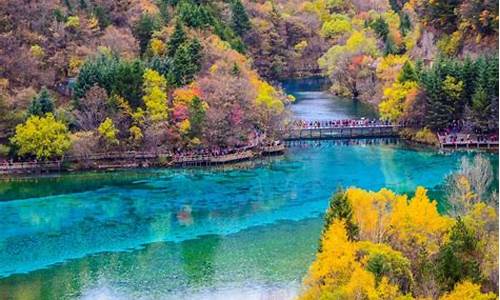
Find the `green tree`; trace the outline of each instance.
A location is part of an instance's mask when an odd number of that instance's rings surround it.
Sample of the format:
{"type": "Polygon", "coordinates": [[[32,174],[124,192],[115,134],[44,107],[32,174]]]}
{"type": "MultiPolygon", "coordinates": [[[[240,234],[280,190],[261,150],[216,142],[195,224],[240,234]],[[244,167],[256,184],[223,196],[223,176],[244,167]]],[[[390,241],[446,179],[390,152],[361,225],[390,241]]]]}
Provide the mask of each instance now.
{"type": "Polygon", "coordinates": [[[154,31],[158,30],[160,27],[160,23],[157,17],[146,13],[144,13],[134,25],[133,32],[134,35],[139,42],[139,45],[141,54],[145,52],[147,48],[154,31]]]}
{"type": "Polygon", "coordinates": [[[489,99],[485,89],[480,86],[476,91],[472,97],[472,102],[471,106],[472,112],[472,121],[477,129],[483,132],[488,132],[491,119],[491,112],[492,114],[491,107],[492,101],[489,99]]]}
{"type": "Polygon", "coordinates": [[[240,0],[233,0],[231,6],[232,17],[231,20],[231,26],[234,31],[235,32],[241,36],[243,36],[247,31],[251,29],[251,24],[245,8],[240,0]]]}
{"type": "Polygon", "coordinates": [[[384,41],[386,41],[387,37],[389,33],[389,26],[385,20],[381,17],[378,17],[377,19],[370,24],[370,26],[375,32],[378,36],[378,37],[384,41]]]}
{"type": "Polygon", "coordinates": [[[344,190],[339,188],[334,195],[330,199],[328,208],[324,218],[325,220],[325,224],[323,230],[323,234],[327,230],[334,220],[340,220],[345,221],[348,238],[352,241],[358,239],[359,230],[358,226],[354,223],[353,219],[353,213],[351,205],[344,190]]]}
{"type": "Polygon", "coordinates": [[[405,36],[411,31],[412,27],[410,17],[406,12],[402,12],[400,15],[400,26],[399,28],[402,35],[405,36]]]}
{"type": "Polygon", "coordinates": [[[391,36],[387,36],[387,37],[385,40],[384,55],[397,54],[398,54],[402,51],[401,50],[395,43],[392,37],[391,36]]]}
{"type": "Polygon", "coordinates": [[[177,6],[177,13],[181,21],[185,24],[190,27],[197,28],[207,27],[213,25],[213,14],[205,4],[196,3],[192,0],[181,0],[177,6]]]}
{"type": "Polygon", "coordinates": [[[112,23],[111,22],[108,11],[104,8],[101,6],[98,5],[94,7],[93,12],[94,16],[97,18],[99,25],[100,29],[103,30],[108,26],[112,23]]]}
{"type": "Polygon", "coordinates": [[[170,58],[175,56],[175,54],[182,44],[184,44],[187,40],[187,38],[182,22],[178,20],[176,23],[174,31],[167,44],[167,54],[170,58]]]}
{"type": "Polygon", "coordinates": [[[34,115],[39,116],[43,116],[47,113],[53,113],[54,111],[54,102],[52,96],[50,95],[48,90],[44,87],[43,87],[39,93],[32,101],[29,107],[28,108],[28,116],[34,115]]]}
{"type": "Polygon", "coordinates": [[[481,281],[481,274],[479,262],[474,258],[478,247],[478,240],[475,236],[472,230],[467,227],[459,216],[455,225],[452,227],[449,241],[440,249],[437,260],[437,272],[439,281],[443,290],[447,291],[451,291],[456,284],[466,279],[478,283],[481,281]]]}
{"type": "Polygon", "coordinates": [[[81,68],[73,89],[74,93],[73,95],[77,108],[85,103],[81,103],[81,99],[85,97],[86,92],[95,85],[97,85],[105,89],[108,95],[117,94],[125,98],[131,106],[136,107],[141,105],[144,65],[142,61],[137,59],[130,61],[124,60],[115,55],[109,55],[101,54],[86,61],[81,68]]]}
{"type": "Polygon", "coordinates": [[[416,71],[413,65],[410,61],[406,61],[404,64],[398,77],[398,81],[402,83],[406,82],[407,81],[413,81],[417,82],[418,80],[418,76],[416,71]]]}
{"type": "Polygon", "coordinates": [[[68,130],[65,124],[56,120],[52,113],[48,113],[43,117],[33,115],[23,124],[19,124],[16,128],[15,136],[11,138],[11,142],[18,147],[18,156],[32,155],[39,159],[43,159],[43,160],[61,156],[70,148],[70,139],[68,134],[68,130]]]}
{"type": "Polygon", "coordinates": [[[424,87],[426,94],[426,99],[428,110],[425,120],[429,127],[435,130],[446,128],[450,124],[453,119],[454,113],[455,112],[453,104],[449,102],[442,88],[442,82],[437,73],[430,73],[423,76],[422,84],[424,87]]]}
{"type": "Polygon", "coordinates": [[[198,97],[197,96],[192,99],[192,100],[189,107],[189,119],[191,127],[190,129],[190,133],[191,137],[197,137],[201,134],[202,130],[202,124],[205,118],[205,109],[203,101],[198,97]]]}
{"type": "Polygon", "coordinates": [[[202,47],[200,43],[197,39],[188,42],[181,45],[179,49],[175,53],[170,70],[168,78],[169,83],[174,86],[181,86],[189,83],[193,81],[195,76],[199,71],[201,67],[201,63],[202,55],[201,53],[202,47]]]}
{"type": "Polygon", "coordinates": [[[168,1],[162,0],[160,0],[158,6],[159,6],[160,16],[163,24],[167,24],[169,22],[170,18],[169,9],[168,11],[169,5],[168,1]]]}

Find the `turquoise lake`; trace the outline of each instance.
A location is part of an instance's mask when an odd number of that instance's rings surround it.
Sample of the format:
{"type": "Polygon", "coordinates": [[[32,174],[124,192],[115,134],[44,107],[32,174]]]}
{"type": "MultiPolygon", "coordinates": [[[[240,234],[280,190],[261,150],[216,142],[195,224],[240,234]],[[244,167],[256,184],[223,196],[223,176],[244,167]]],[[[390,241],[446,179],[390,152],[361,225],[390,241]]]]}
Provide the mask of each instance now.
{"type": "MultiPolygon", "coordinates": [[[[399,192],[411,192],[419,185],[428,188],[432,197],[440,199],[442,194],[440,188],[446,175],[455,170],[461,157],[472,154],[463,152],[441,153],[434,150],[411,147],[396,139],[315,141],[291,143],[286,155],[221,168],[201,169],[156,169],[109,172],[91,172],[16,179],[0,181],[0,299],[292,299],[299,290],[301,281],[314,257],[322,224],[322,216],[331,194],[339,187],[354,186],[377,190],[385,186],[399,192]]],[[[314,112],[327,115],[331,108],[325,101],[345,101],[327,95],[313,87],[305,90],[296,82],[287,82],[285,87],[300,98],[297,103],[306,104],[314,93],[322,93],[324,107],[315,102],[317,110],[307,106],[307,114],[314,112]]],[[[367,109],[334,109],[335,118],[367,116],[367,109]]],[[[498,165],[497,155],[491,155],[494,164],[498,165]]],[[[440,210],[445,204],[440,201],[440,210]]]]}

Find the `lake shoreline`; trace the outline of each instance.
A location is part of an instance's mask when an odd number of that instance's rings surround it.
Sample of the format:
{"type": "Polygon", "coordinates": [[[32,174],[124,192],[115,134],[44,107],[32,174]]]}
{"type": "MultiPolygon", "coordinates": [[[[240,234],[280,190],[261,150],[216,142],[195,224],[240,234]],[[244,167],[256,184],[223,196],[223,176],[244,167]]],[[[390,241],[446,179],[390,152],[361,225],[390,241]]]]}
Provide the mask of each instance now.
{"type": "MultiPolygon", "coordinates": [[[[110,172],[124,170],[170,169],[209,168],[220,166],[234,166],[249,162],[254,162],[262,160],[267,157],[280,156],[284,156],[290,147],[286,145],[292,142],[313,142],[336,141],[344,142],[355,141],[368,141],[375,140],[396,139],[406,144],[406,146],[417,151],[422,150],[436,150],[449,153],[454,152],[479,152],[498,153],[498,148],[442,148],[438,145],[420,142],[402,136],[397,137],[387,137],[373,138],[367,137],[335,139],[335,138],[311,139],[285,142],[283,148],[266,151],[249,151],[238,156],[223,158],[216,162],[207,162],[209,161],[195,162],[191,161],[183,163],[176,163],[159,157],[153,160],[138,162],[131,162],[130,160],[114,161],[100,161],[83,168],[79,162],[67,163],[61,162],[59,168],[43,168],[41,167],[29,169],[14,169],[10,172],[0,169],[0,181],[17,178],[55,174],[71,174],[92,171],[110,172]]],[[[28,161],[18,163],[32,163],[28,161]]],[[[50,163],[56,163],[55,161],[50,163]]]]}

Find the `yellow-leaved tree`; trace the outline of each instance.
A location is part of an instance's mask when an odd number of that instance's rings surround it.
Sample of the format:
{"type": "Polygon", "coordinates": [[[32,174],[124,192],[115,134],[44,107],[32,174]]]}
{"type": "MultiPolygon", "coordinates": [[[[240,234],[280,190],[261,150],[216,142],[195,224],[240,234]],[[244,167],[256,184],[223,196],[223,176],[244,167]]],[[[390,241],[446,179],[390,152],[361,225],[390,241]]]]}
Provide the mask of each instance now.
{"type": "Polygon", "coordinates": [[[479,284],[474,284],[469,281],[464,281],[464,282],[457,284],[453,291],[444,295],[444,296],[439,299],[444,300],[463,300],[467,299],[468,300],[494,300],[499,298],[493,293],[482,293],[480,288],[481,288],[479,284]]]}
{"type": "Polygon", "coordinates": [[[398,195],[386,189],[375,192],[354,188],[339,191],[332,199],[325,218],[326,223],[320,241],[320,246],[315,260],[312,264],[304,281],[304,289],[300,294],[301,299],[411,299],[473,299],[482,300],[497,299],[497,295],[490,292],[496,290],[498,267],[498,215],[494,208],[483,202],[475,204],[463,218],[454,219],[438,212],[436,202],[430,200],[425,189],[419,186],[410,200],[406,195],[398,195]]]}
{"type": "Polygon", "coordinates": [[[408,96],[416,94],[418,90],[418,84],[413,81],[407,81],[402,83],[400,82],[396,82],[391,86],[385,89],[384,90],[384,94],[383,101],[379,105],[379,110],[381,119],[386,120],[393,121],[397,121],[402,115],[404,111],[405,106],[405,102],[408,96]]]}
{"type": "Polygon", "coordinates": [[[106,118],[100,125],[98,128],[98,131],[100,135],[104,141],[107,147],[108,146],[117,145],[119,142],[117,138],[117,135],[118,131],[115,126],[113,122],[110,118],[106,118]]]}
{"type": "Polygon", "coordinates": [[[322,249],[311,266],[305,281],[306,288],[301,295],[299,299],[379,299],[383,300],[396,299],[402,299],[403,295],[396,284],[398,277],[393,274],[408,274],[407,278],[411,283],[411,274],[409,270],[409,262],[398,252],[388,246],[375,244],[368,242],[353,242],[348,239],[344,221],[334,220],[324,234],[321,245],[322,249]],[[386,269],[380,270],[377,266],[379,262],[384,263],[386,269]]]}
{"type": "Polygon", "coordinates": [[[28,155],[32,155],[39,159],[43,159],[44,160],[62,156],[69,148],[71,144],[67,126],[62,122],[55,119],[52,113],[48,113],[43,117],[32,115],[25,123],[17,125],[15,135],[11,138],[11,142],[19,148],[18,153],[21,156],[28,155]]]}
{"type": "Polygon", "coordinates": [[[143,85],[143,89],[144,93],[143,100],[146,107],[146,113],[150,120],[154,123],[167,120],[168,116],[167,93],[167,82],[165,78],[160,74],[156,71],[151,69],[146,69],[143,76],[144,81],[143,85]]]}

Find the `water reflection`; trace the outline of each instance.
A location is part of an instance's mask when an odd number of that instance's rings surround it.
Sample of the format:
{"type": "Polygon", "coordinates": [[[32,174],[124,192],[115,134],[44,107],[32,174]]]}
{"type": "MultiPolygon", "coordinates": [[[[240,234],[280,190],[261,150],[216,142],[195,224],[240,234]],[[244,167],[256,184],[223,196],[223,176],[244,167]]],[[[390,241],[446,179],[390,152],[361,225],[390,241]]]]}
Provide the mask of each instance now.
{"type": "Polygon", "coordinates": [[[377,118],[377,111],[371,105],[361,102],[346,98],[335,96],[328,92],[329,83],[327,78],[315,77],[317,78],[299,79],[294,79],[286,80],[282,82],[283,87],[288,93],[294,95],[296,99],[295,103],[289,107],[296,119],[309,120],[332,120],[336,119],[367,118],[377,118]]]}

